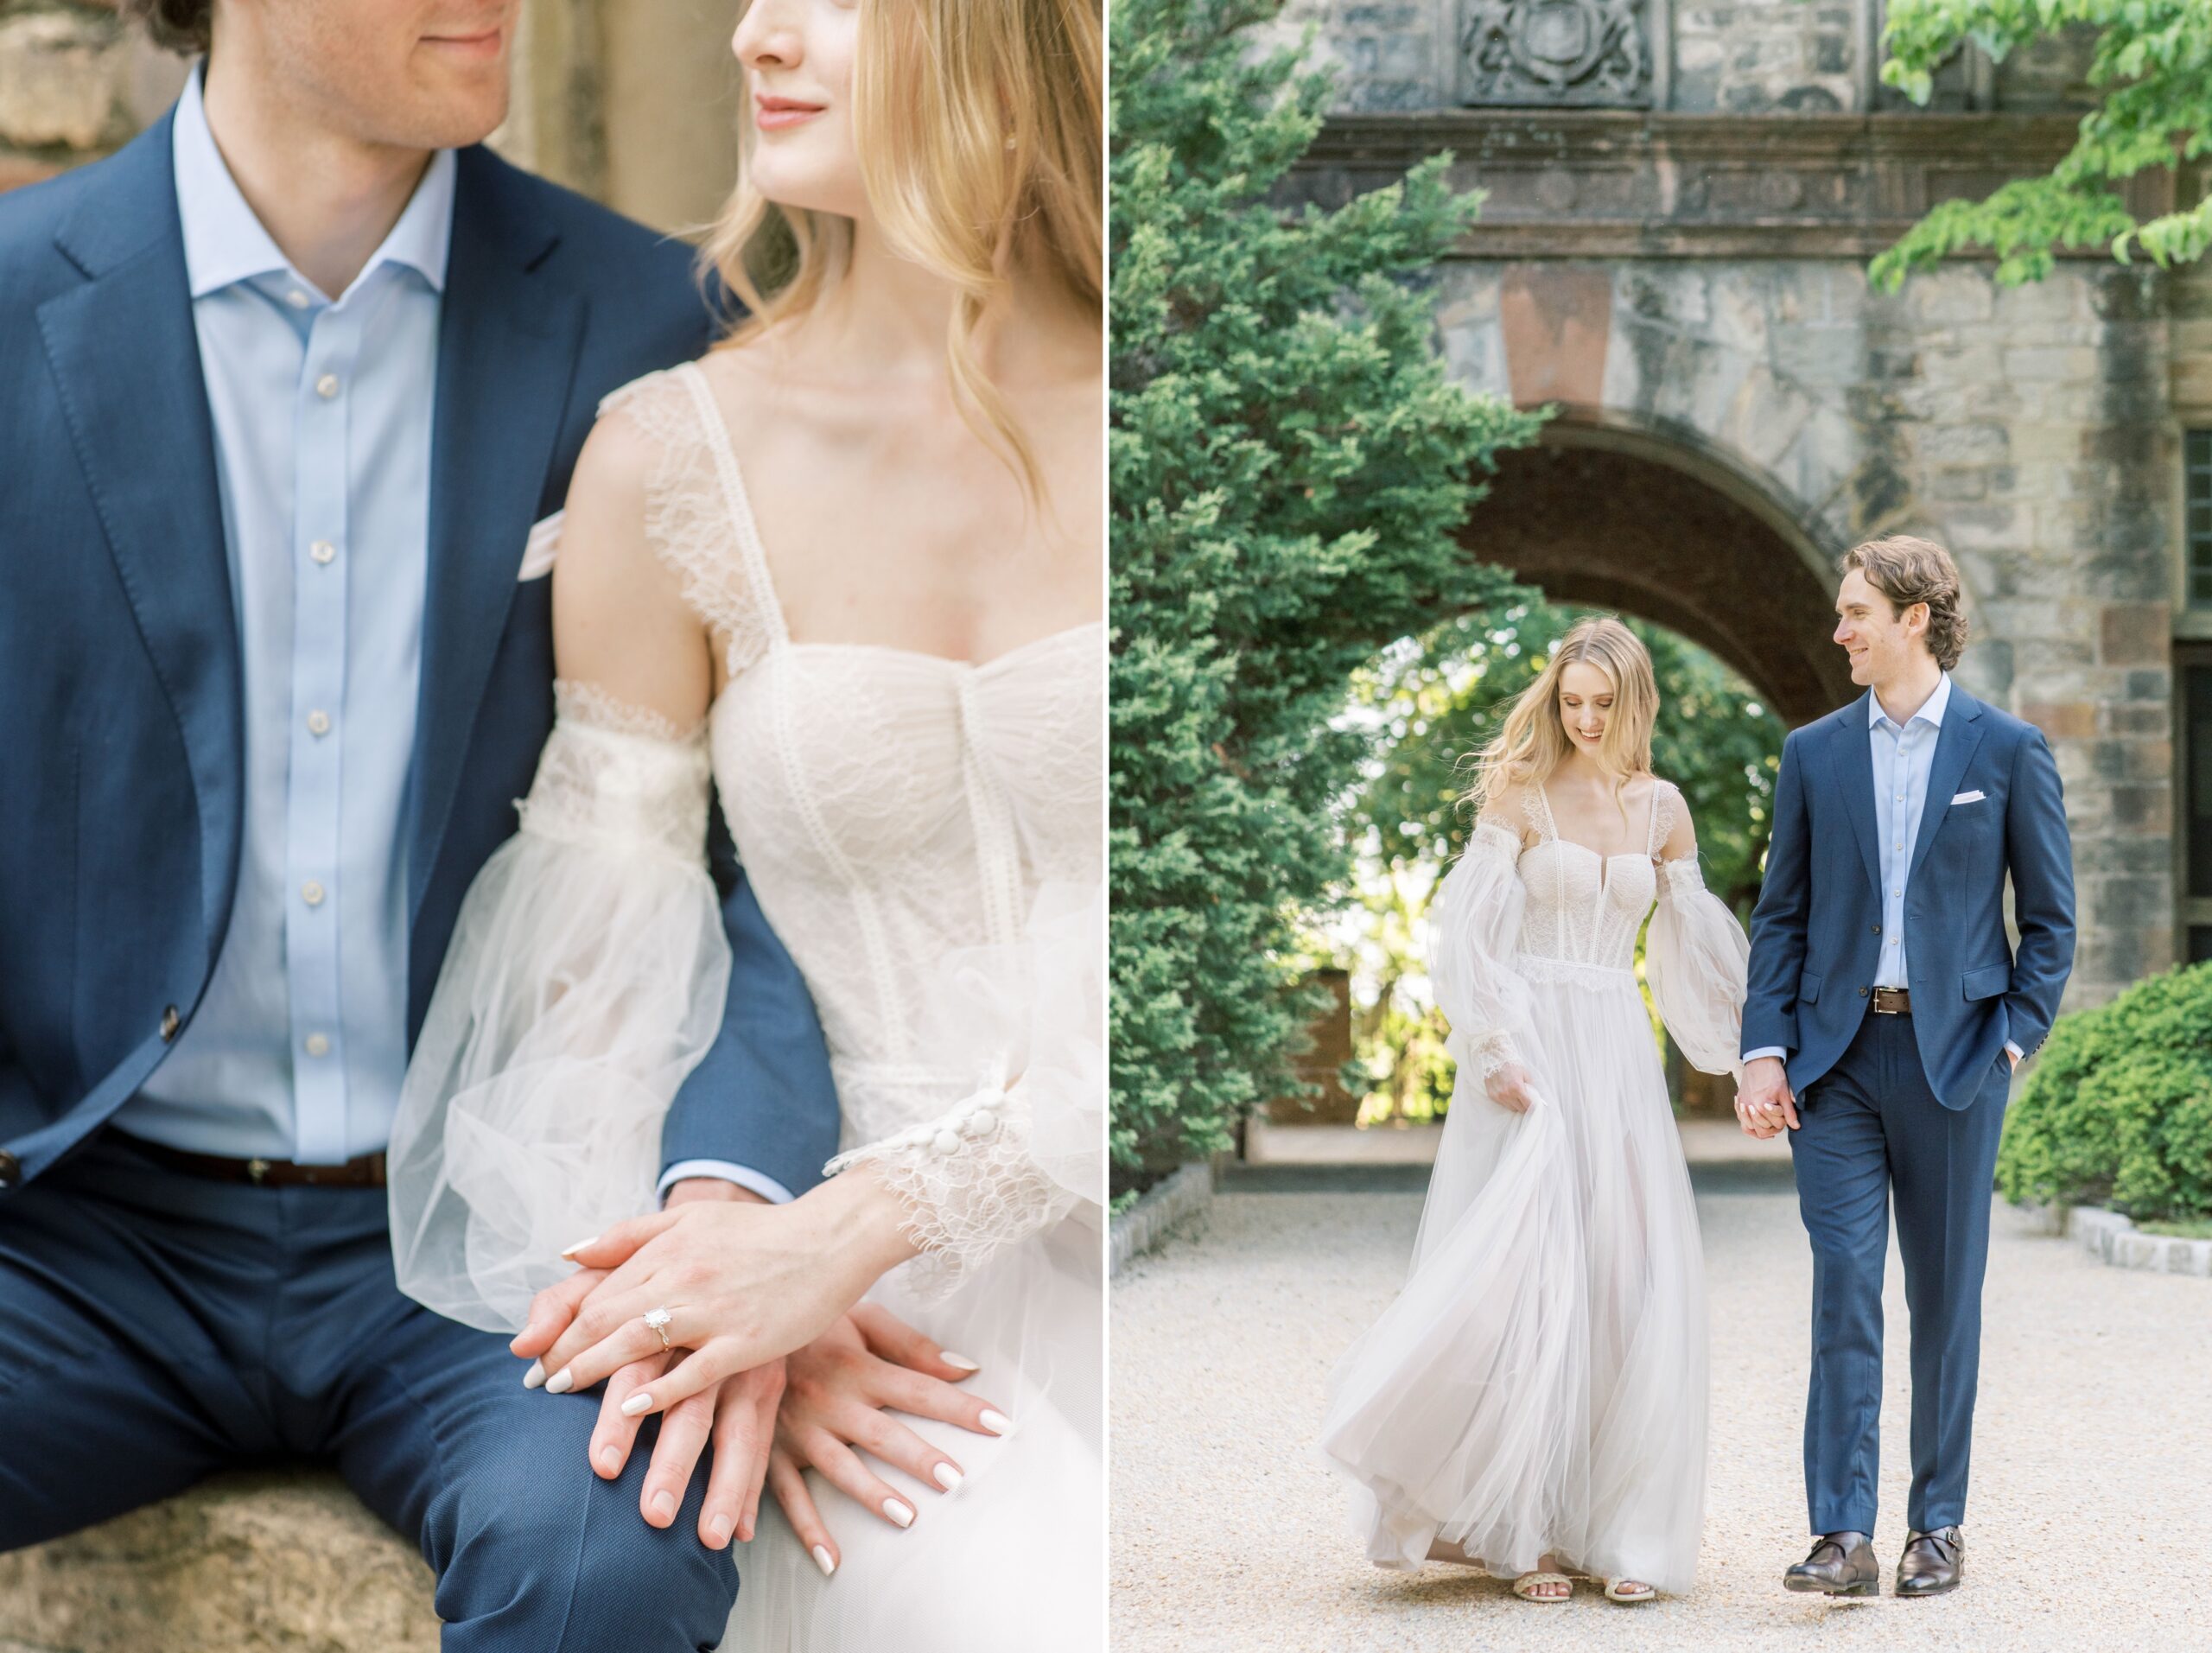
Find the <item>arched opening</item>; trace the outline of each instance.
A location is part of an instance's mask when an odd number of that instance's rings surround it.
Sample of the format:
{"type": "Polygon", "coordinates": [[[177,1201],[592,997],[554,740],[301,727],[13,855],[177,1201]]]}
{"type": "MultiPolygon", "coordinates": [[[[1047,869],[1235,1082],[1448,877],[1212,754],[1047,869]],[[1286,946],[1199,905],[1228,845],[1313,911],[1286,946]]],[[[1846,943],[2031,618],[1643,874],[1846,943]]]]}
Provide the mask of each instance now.
{"type": "Polygon", "coordinates": [[[1653,620],[1700,645],[1741,674],[1792,728],[1833,710],[1855,696],[1841,650],[1832,642],[1834,561],[1843,548],[1821,544],[1765,484],[1708,449],[1693,432],[1643,430],[1598,410],[1569,410],[1547,425],[1538,445],[1508,453],[1463,536],[1475,556],[1508,568],[1559,601],[1604,607],[1653,620]]]}

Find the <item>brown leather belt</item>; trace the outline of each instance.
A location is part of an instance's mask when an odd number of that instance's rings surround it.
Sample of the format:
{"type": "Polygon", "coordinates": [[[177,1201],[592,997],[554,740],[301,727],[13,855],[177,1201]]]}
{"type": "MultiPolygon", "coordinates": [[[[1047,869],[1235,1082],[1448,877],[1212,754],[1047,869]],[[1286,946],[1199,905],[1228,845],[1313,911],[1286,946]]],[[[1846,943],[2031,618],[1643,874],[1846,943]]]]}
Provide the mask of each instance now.
{"type": "Polygon", "coordinates": [[[258,1158],[238,1159],[182,1150],[118,1131],[113,1133],[147,1157],[184,1173],[209,1179],[250,1184],[257,1186],[382,1187],[385,1185],[385,1155],[379,1151],[335,1165],[315,1165],[258,1158]]]}
{"type": "Polygon", "coordinates": [[[1872,989],[1872,1008],[1876,1014],[1910,1014],[1911,1011],[1909,989],[1877,987],[1872,989]]]}

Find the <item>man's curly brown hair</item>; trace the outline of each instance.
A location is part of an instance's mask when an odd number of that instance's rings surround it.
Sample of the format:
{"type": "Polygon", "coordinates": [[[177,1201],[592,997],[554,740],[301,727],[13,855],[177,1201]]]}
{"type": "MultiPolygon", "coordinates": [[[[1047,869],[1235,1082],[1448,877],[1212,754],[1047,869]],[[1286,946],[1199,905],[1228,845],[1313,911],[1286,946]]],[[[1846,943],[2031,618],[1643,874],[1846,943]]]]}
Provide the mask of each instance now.
{"type": "Polygon", "coordinates": [[[181,53],[206,53],[210,48],[214,0],[119,0],[119,9],[124,16],[142,22],[157,45],[181,53]]]}
{"type": "Polygon", "coordinates": [[[1945,549],[1931,541],[1898,534],[1865,543],[1849,551],[1841,561],[1841,571],[1860,570],[1872,586],[1889,599],[1897,615],[1914,603],[1926,603],[1929,610],[1925,641],[1942,670],[1954,669],[1967,641],[1968,622],[1961,612],[1961,584],[1956,566],[1945,549]]]}

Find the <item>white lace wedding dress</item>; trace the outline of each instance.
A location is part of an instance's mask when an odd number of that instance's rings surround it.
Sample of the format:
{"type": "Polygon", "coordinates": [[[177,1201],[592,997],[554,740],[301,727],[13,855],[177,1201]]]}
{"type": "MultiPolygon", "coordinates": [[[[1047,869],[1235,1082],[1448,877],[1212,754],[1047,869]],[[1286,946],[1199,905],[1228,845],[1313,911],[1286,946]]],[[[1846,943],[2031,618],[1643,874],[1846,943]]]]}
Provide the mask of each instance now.
{"type": "Polygon", "coordinates": [[[950,1497],[870,1460],[920,1514],[903,1532],[809,1472],[843,1560],[825,1580],[767,1497],[756,1540],[736,1551],[742,1587],[725,1646],[734,1650],[1078,1650],[1103,1645],[1103,625],[1072,627],[977,666],[898,648],[792,640],[785,628],[728,434],[698,365],[650,376],[607,398],[602,416],[631,422],[656,455],[647,486],[647,538],[726,652],[730,678],[702,729],[680,733],[579,683],[556,685],[559,714],[516,837],[487,864],[468,897],[411,1069],[392,1143],[394,1239],[404,1287],[435,1308],[483,1326],[518,1326],[531,1293],[565,1275],[559,1246],[652,1205],[662,1113],[721,1024],[728,955],[703,857],[710,773],[760,904],[804,976],[823,1022],[842,1108],[841,1167],[867,1159],[906,1197],[923,1251],[868,1294],[982,1368],[969,1383],[1015,1421],[1004,1440],[901,1415],[966,1469],[965,1485],[950,1497]]]}
{"type": "Polygon", "coordinates": [[[1558,836],[1541,785],[1523,792],[1536,842],[1525,848],[1518,824],[1485,816],[1430,907],[1432,978],[1460,1077],[1440,1143],[1405,1288],[1334,1370],[1320,1438],[1325,1459],[1352,1482],[1355,1523],[1378,1566],[1417,1567],[1439,1544],[1510,1578],[1551,1554],[1570,1570],[1688,1592],[1700,1546],[1707,1423],[1707,1328],[1700,1241],[1693,1196],[1650,1023],[1634,973],[1635,939],[1656,900],[1644,964],[1662,1017],[1690,1063],[1710,1073],[1736,1070],[1748,940],[1731,912],[1704,888],[1694,856],[1656,864],[1681,801],[1673,785],[1654,785],[1646,852],[1606,856],[1558,836]],[[1538,1100],[1520,1115],[1489,1101],[1481,1080],[1509,1061],[1526,1067],[1538,1100]]]}

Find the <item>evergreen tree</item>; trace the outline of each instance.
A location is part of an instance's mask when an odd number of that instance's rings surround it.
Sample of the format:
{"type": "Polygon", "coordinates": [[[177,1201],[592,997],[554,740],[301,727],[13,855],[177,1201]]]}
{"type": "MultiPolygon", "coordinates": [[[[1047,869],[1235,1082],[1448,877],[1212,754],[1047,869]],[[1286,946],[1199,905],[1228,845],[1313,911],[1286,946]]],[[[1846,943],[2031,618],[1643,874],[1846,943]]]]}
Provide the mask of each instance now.
{"type": "Polygon", "coordinates": [[[1450,385],[1435,354],[1428,272],[1473,219],[1478,198],[1449,190],[1443,156],[1335,211],[1282,209],[1268,195],[1319,130],[1330,93],[1325,75],[1300,69],[1302,46],[1267,50],[1252,31],[1276,16],[1282,0],[1115,0],[1112,22],[1110,478],[1112,575],[1113,1149],[1124,1168],[1215,1151],[1250,1103],[1293,1089],[1290,1063],[1311,1005],[1290,987],[1293,916],[1346,883],[1350,855],[1331,807],[1357,779],[1370,737],[1331,725],[1355,673],[1388,642],[1505,594],[1507,577],[1475,562],[1454,539],[1496,451],[1532,439],[1538,420],[1450,385]]]}
{"type": "Polygon", "coordinates": [[[2088,83],[2101,92],[2100,105],[2083,116],[2075,148],[2048,175],[2007,182],[1981,201],[1951,201],[1938,206],[1872,266],[1875,282],[1893,290],[1907,274],[1962,249],[1982,248],[1998,254],[1997,279],[2008,285],[2041,279],[2051,271],[2055,247],[2107,247],[2124,261],[2138,248],[2161,266],[2196,261],[2212,241],[2212,196],[2183,203],[2173,212],[2139,224],[2110,186],[2147,169],[2197,162],[2212,148],[2212,0],[1892,0],[1885,36],[1884,79],[1924,103],[1935,69],[1969,39],[1999,60],[2012,49],[2074,27],[2098,31],[2088,83]]]}

